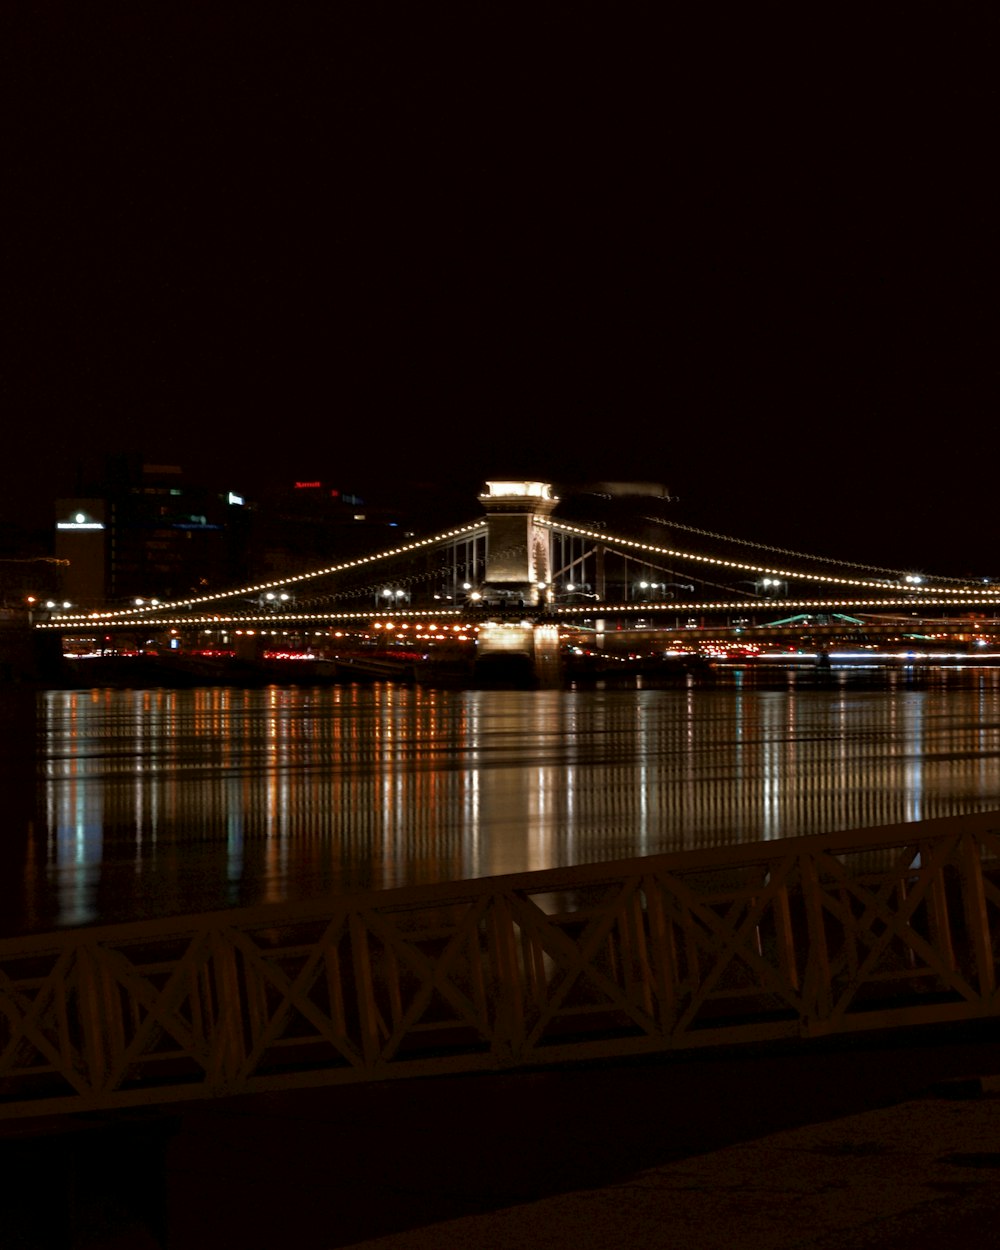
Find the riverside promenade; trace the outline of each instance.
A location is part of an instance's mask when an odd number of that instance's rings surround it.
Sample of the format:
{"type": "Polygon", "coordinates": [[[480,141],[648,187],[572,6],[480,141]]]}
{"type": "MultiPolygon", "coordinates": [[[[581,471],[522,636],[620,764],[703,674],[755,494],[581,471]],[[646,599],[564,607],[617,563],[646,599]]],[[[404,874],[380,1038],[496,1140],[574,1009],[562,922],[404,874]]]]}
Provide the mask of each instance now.
{"type": "Polygon", "coordinates": [[[940,1250],[944,1247],[1000,1245],[1000,1197],[995,1180],[1000,1163],[1000,1081],[999,1077],[975,1082],[964,1081],[924,1098],[769,1135],[647,1170],[609,1186],[563,1194],[483,1215],[467,1217],[353,1244],[352,1250],[502,1250],[512,1247],[543,1247],[547,1250],[728,1250],[737,1245],[759,1250],[839,1250],[863,1246],[875,1250],[940,1250]]]}
{"type": "MultiPolygon", "coordinates": [[[[27,1200],[45,1170],[33,1163],[30,1125],[8,1126],[25,1136],[4,1138],[5,1212],[0,1243],[5,1250],[269,1250],[489,1250],[521,1246],[551,1250],[604,1250],[609,1247],[682,1250],[866,1247],[888,1250],[1000,1245],[1000,1021],[987,1021],[793,1046],[743,1048],[513,1073],[441,1076],[210,1100],[142,1116],[75,1117],[82,1144],[75,1162],[71,1221],[54,1221],[59,1194],[27,1200]]],[[[50,1139],[39,1159],[52,1160],[50,1139]]]]}
{"type": "MultiPolygon", "coordinates": [[[[301,1171],[283,1169],[289,1194],[323,1196],[311,1210],[300,1206],[301,1229],[276,1221],[225,1243],[251,1250],[280,1243],[307,1250],[505,1250],[519,1246],[555,1250],[606,1250],[611,1247],[675,1250],[870,1247],[880,1250],[938,1250],[951,1245],[1000,1246],[1000,1028],[993,1022],[976,1028],[900,1033],[849,1043],[573,1067],[558,1071],[382,1084],[354,1116],[332,1090],[311,1106],[310,1136],[327,1140],[310,1166],[300,1145],[301,1171]]],[[[307,1115],[274,1102],[273,1140],[289,1142],[307,1115]]],[[[222,1244],[188,1240],[196,1231],[189,1225],[176,1246],[222,1244]]]]}

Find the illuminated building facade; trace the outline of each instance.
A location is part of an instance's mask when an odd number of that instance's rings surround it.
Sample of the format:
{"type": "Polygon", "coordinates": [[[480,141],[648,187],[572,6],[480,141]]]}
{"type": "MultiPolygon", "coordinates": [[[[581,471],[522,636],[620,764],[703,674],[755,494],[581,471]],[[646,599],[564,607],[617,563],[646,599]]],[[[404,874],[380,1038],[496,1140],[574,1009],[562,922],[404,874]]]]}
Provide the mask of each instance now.
{"type": "Polygon", "coordinates": [[[101,498],[76,498],[57,501],[55,551],[61,571],[59,597],[77,605],[101,604],[106,590],[107,548],[107,502],[101,498]]]}

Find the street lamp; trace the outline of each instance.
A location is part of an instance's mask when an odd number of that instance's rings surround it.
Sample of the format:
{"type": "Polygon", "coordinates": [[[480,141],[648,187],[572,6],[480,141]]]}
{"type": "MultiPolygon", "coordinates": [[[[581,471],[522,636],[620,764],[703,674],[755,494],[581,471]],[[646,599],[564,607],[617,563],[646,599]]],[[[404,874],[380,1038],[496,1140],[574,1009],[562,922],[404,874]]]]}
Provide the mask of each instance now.
{"type": "MultiPolygon", "coordinates": [[[[641,581],[637,584],[642,591],[662,591],[666,592],[673,588],[682,590],[686,592],[694,592],[694,585],[689,583],[681,583],[667,582],[659,583],[653,582],[641,581]]],[[[666,594],[663,596],[672,599],[675,597],[671,594],[666,594]]]]}

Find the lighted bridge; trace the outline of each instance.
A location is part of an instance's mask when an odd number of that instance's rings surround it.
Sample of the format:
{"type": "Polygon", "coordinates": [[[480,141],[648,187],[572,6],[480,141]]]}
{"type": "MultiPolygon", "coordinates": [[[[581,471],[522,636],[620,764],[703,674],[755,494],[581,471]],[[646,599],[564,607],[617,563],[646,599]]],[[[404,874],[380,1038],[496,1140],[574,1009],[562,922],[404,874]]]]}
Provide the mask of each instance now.
{"type": "Polygon", "coordinates": [[[560,521],[550,485],[540,482],[490,482],[479,500],[484,515],[462,526],[308,572],[167,603],[148,602],[91,611],[56,610],[35,621],[36,630],[57,632],[65,638],[132,638],[139,649],[172,635],[187,647],[260,649],[270,639],[289,637],[294,645],[324,648],[338,632],[391,628],[397,641],[477,635],[480,650],[508,645],[513,627],[529,633],[587,630],[602,645],[621,633],[653,628],[666,640],[709,636],[723,640],[794,637],[805,632],[820,638],[863,633],[869,637],[934,633],[939,638],[976,635],[980,644],[993,641],[1000,590],[986,579],[933,578],[775,549],[686,527],[661,517],[641,516],[642,533],[612,533],[596,523],[560,521]]]}

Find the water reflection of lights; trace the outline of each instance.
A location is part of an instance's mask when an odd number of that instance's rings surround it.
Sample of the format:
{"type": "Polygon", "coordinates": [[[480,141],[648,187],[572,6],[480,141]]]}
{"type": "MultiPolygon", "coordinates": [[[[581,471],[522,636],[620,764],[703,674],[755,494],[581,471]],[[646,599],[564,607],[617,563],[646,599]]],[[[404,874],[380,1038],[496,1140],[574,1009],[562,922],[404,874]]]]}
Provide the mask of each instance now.
{"type": "Polygon", "coordinates": [[[25,884],[25,914],[37,915],[39,927],[247,904],[359,888],[447,880],[907,820],[1000,805],[1000,670],[987,670],[963,687],[953,673],[923,690],[870,690],[734,687],[568,691],[433,691],[383,685],[253,690],[50,692],[41,700],[46,868],[25,884]]]}

